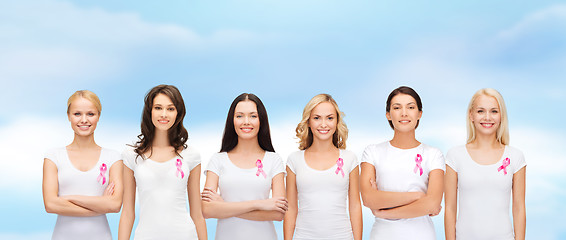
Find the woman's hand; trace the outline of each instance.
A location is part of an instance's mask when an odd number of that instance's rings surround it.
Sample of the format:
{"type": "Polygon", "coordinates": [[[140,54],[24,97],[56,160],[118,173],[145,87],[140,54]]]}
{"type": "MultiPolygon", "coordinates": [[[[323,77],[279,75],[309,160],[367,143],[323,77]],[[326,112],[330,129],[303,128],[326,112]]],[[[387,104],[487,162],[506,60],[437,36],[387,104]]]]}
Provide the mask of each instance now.
{"type": "Polygon", "coordinates": [[[204,201],[210,202],[215,201],[223,202],[224,201],[220,195],[213,190],[209,188],[205,187],[202,193],[201,194],[201,199],[204,201]]]}
{"type": "Polygon", "coordinates": [[[259,200],[257,206],[258,210],[272,211],[272,210],[284,213],[288,210],[288,202],[286,198],[282,197],[277,197],[275,198],[271,198],[263,200],[259,200]]]}

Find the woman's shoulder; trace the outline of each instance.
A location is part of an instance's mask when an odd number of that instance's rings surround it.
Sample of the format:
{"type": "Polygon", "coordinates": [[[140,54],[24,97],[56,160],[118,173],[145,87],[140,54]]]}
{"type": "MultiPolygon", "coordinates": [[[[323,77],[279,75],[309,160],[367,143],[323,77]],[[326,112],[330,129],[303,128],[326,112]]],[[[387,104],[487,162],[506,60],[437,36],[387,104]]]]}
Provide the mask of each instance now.
{"type": "Polygon", "coordinates": [[[350,159],[357,159],[357,157],[355,153],[349,150],[339,150],[341,151],[341,155],[343,158],[350,159]]]}
{"type": "Polygon", "coordinates": [[[366,147],[364,151],[365,152],[376,152],[385,151],[390,144],[389,145],[389,141],[385,141],[380,143],[375,144],[371,144],[366,147]]]}
{"type": "Polygon", "coordinates": [[[195,148],[191,146],[187,146],[187,148],[183,149],[180,153],[180,155],[184,158],[188,158],[199,157],[200,159],[200,152],[195,148]]]}
{"type": "Polygon", "coordinates": [[[507,146],[507,151],[509,155],[513,157],[517,157],[524,158],[524,155],[522,151],[515,147],[508,145],[507,146]]]}
{"type": "Polygon", "coordinates": [[[442,154],[442,152],[439,148],[432,146],[429,145],[424,143],[421,143],[423,150],[424,153],[433,154],[442,154]]]}

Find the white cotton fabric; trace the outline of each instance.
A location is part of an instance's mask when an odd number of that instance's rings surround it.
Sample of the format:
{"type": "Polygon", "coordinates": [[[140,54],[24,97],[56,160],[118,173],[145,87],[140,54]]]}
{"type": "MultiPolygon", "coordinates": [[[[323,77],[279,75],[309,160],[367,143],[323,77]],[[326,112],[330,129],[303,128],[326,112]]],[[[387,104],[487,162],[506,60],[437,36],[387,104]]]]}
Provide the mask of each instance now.
{"type": "MultiPolygon", "coordinates": [[[[273,152],[266,152],[262,160],[263,167],[266,177],[261,174],[257,177],[258,168],[242,169],[233,164],[226,152],[220,152],[213,155],[210,160],[205,172],[210,171],[218,175],[219,179],[218,184],[220,195],[225,202],[238,202],[256,200],[268,199],[271,190],[272,178],[281,173],[285,173],[285,169],[281,157],[277,154],[273,152]]],[[[277,239],[275,228],[272,221],[255,221],[234,217],[217,220],[215,240],[246,240],[255,239],[270,240],[277,239]]]]}
{"type": "MultiPolygon", "coordinates": [[[[109,183],[109,175],[111,166],[117,161],[121,159],[119,153],[110,149],[102,148],[98,161],[94,167],[87,171],[83,172],[74,167],[69,159],[66,147],[49,150],[44,157],[52,161],[57,166],[58,184],[58,196],[74,195],[93,196],[102,196],[109,183]],[[103,185],[103,178],[97,179],[101,173],[102,164],[106,164],[106,170],[103,175],[105,180],[103,185]]],[[[106,215],[102,215],[87,217],[79,217],[58,215],[52,237],[53,240],[71,240],[78,239],[85,240],[112,239],[112,238],[106,215]]]]}
{"type": "Polygon", "coordinates": [[[341,171],[335,172],[338,168],[337,164],[326,170],[317,170],[308,166],[304,157],[304,151],[298,151],[291,154],[288,158],[287,165],[296,176],[296,182],[298,197],[298,211],[293,239],[298,240],[353,240],[353,233],[348,211],[349,174],[358,166],[356,155],[349,151],[345,150],[340,150],[339,158],[342,158],[344,164],[342,168],[344,176],[341,171]]]}
{"type": "Polygon", "coordinates": [[[459,146],[453,148],[447,153],[446,164],[457,172],[458,180],[458,214],[456,224],[456,239],[461,240],[488,240],[492,239],[503,240],[510,240],[514,239],[514,233],[509,213],[510,207],[510,201],[512,193],[513,174],[526,166],[526,164],[523,154],[520,150],[506,145],[502,157],[497,163],[489,165],[480,165],[471,158],[465,146],[459,146]],[[510,159],[510,165],[505,168],[507,175],[503,169],[499,170],[506,158],[510,159]]]}
{"type": "Polygon", "coordinates": [[[194,148],[189,147],[180,153],[181,157],[176,157],[164,162],[155,162],[151,158],[143,159],[135,153],[133,148],[127,148],[122,154],[124,165],[133,171],[136,183],[139,200],[139,220],[134,237],[135,240],[153,239],[166,239],[170,240],[181,239],[198,239],[195,225],[190,216],[187,203],[187,187],[190,171],[201,163],[200,155],[194,148]],[[181,160],[181,170],[183,174],[177,172],[177,159],[181,160]]]}
{"type": "MultiPolygon", "coordinates": [[[[371,164],[375,167],[376,175],[376,181],[378,189],[382,191],[403,192],[413,192],[418,191],[426,193],[428,189],[428,182],[430,170],[440,169],[444,171],[445,167],[444,157],[439,149],[423,144],[411,149],[400,149],[393,146],[388,141],[383,143],[368,146],[363,153],[361,161],[371,164]],[[422,161],[421,166],[423,170],[422,176],[419,170],[415,171],[417,154],[422,155],[422,161]]],[[[427,240],[435,240],[436,238],[434,227],[429,215],[414,218],[406,219],[388,219],[376,218],[370,235],[370,239],[375,240],[410,240],[414,239],[427,240]]]]}

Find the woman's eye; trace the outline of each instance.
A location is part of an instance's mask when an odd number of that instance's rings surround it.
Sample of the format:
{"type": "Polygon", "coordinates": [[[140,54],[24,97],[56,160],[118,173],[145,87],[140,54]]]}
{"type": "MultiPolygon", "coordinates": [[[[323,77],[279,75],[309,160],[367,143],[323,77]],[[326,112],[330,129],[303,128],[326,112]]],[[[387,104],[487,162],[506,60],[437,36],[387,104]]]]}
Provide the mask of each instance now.
{"type": "Polygon", "coordinates": [[[259,116],[255,115],[252,115],[251,118],[257,118],[259,116]]]}
{"type": "Polygon", "coordinates": [[[414,106],[410,106],[409,109],[415,109],[415,107],[414,106]]]}
{"type": "Polygon", "coordinates": [[[94,116],[96,114],[92,113],[88,113],[89,116],[94,116]]]}
{"type": "Polygon", "coordinates": [[[157,106],[153,108],[156,110],[161,110],[161,107],[157,106]]]}
{"type": "Polygon", "coordinates": [[[167,109],[170,111],[174,111],[175,109],[176,108],[171,108],[173,107],[167,109]]]}
{"type": "Polygon", "coordinates": [[[315,120],[318,120],[320,118],[317,116],[312,118],[315,120]]]}
{"type": "Polygon", "coordinates": [[[74,113],[74,116],[80,116],[82,114],[78,113],[74,113]]]}
{"type": "Polygon", "coordinates": [[[476,112],[480,113],[484,113],[484,111],[483,110],[479,110],[476,112]]]}
{"type": "Polygon", "coordinates": [[[333,120],[335,118],[333,117],[328,117],[328,120],[333,120]]]}

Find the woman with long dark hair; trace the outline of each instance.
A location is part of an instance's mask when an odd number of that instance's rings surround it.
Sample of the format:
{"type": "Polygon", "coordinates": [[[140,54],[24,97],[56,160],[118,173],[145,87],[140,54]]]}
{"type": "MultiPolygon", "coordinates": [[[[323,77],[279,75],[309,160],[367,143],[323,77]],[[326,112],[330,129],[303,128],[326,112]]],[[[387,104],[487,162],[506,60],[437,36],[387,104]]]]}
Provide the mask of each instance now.
{"type": "Polygon", "coordinates": [[[124,163],[124,197],[122,213],[119,226],[119,240],[129,240],[135,217],[135,206],[136,186],[138,190],[140,215],[138,225],[135,232],[134,239],[182,239],[203,240],[207,239],[206,226],[201,210],[200,187],[200,155],[194,148],[187,146],[188,133],[184,127],[183,122],[186,110],[183,99],[178,89],[171,85],[160,85],[151,89],[146,95],[141,124],[141,133],[137,142],[132,147],[125,150],[122,155],[124,163]],[[188,198],[190,211],[185,207],[188,198]]]}
{"type": "Polygon", "coordinates": [[[285,169],[281,157],[275,153],[271,141],[267,112],[261,100],[253,94],[245,93],[238,96],[231,104],[227,118],[220,152],[213,155],[205,171],[206,177],[205,189],[202,193],[203,214],[207,218],[219,218],[215,235],[217,240],[247,240],[252,239],[273,240],[277,239],[276,232],[272,220],[281,221],[287,209],[284,183],[285,169]],[[272,198],[268,197],[272,191],[272,198]]]}

